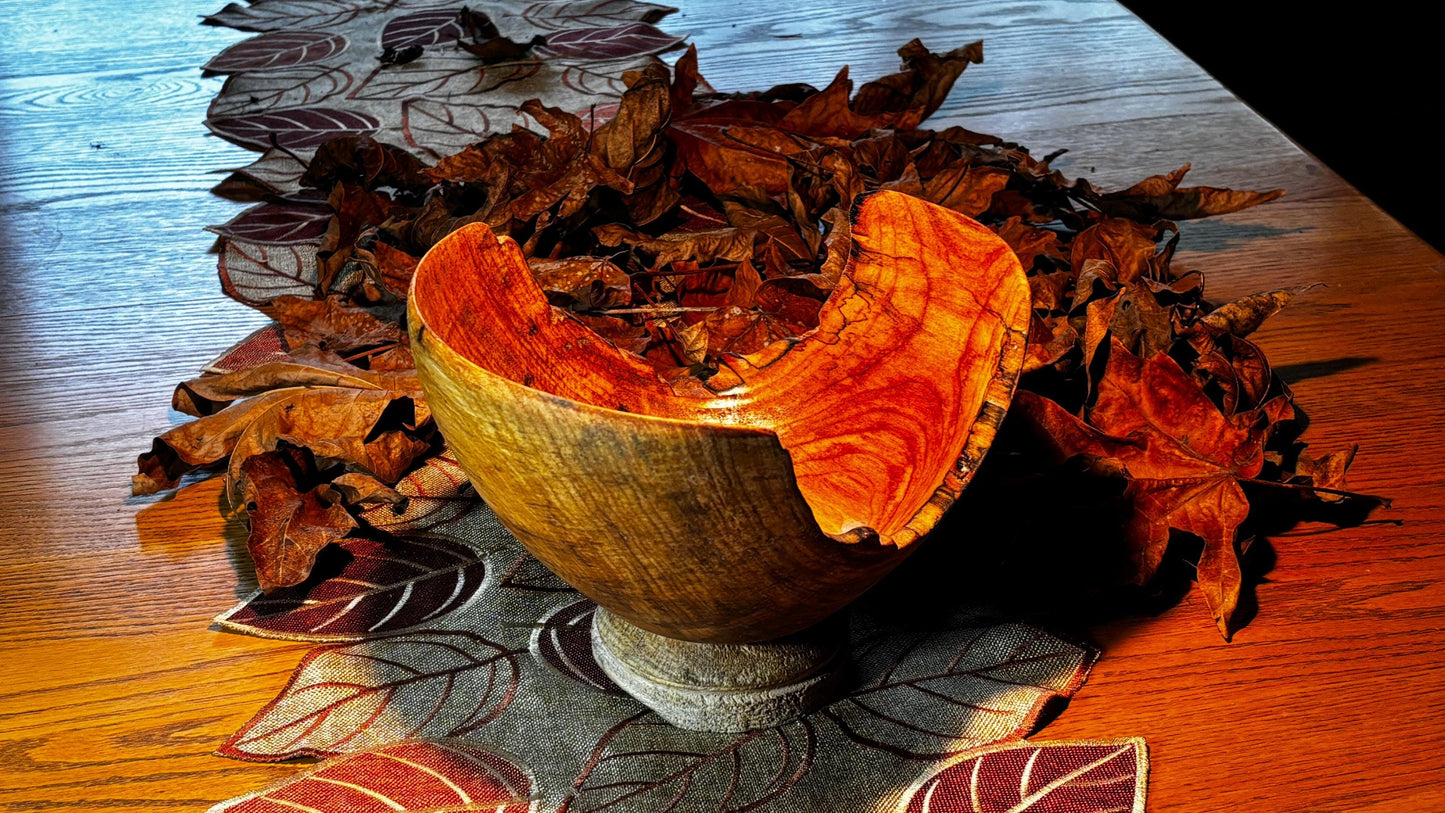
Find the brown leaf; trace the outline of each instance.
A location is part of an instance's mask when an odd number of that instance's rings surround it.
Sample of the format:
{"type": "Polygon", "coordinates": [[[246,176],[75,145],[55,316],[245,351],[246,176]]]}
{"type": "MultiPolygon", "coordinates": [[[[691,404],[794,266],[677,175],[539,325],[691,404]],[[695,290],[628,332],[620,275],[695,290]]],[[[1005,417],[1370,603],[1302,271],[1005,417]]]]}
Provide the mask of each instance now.
{"type": "Polygon", "coordinates": [[[1168,544],[1170,528],[1196,535],[1206,543],[1199,570],[1200,587],[1222,633],[1228,638],[1240,590],[1237,532],[1248,513],[1248,503],[1238,481],[1258,476],[1263,463],[1263,429],[1257,413],[1226,418],[1180,367],[1165,353],[1141,360],[1115,340],[1088,425],[1052,401],[1032,393],[1019,393],[1019,406],[1045,438],[1051,442],[1058,460],[1081,455],[1118,460],[1130,478],[1126,494],[1132,501],[1134,514],[1127,531],[1136,582],[1145,583],[1156,573],[1168,544]]]}
{"type": "Polygon", "coordinates": [[[293,353],[288,360],[268,362],[232,373],[206,376],[180,383],[173,397],[173,407],[180,412],[197,416],[213,415],[238,400],[272,390],[291,387],[347,387],[361,389],[380,389],[421,398],[421,387],[414,370],[409,367],[396,371],[362,369],[345,362],[335,355],[315,350],[302,349],[293,353]]]}
{"type": "Polygon", "coordinates": [[[1204,187],[1179,188],[1179,184],[1191,166],[1186,165],[1166,175],[1152,176],[1125,190],[1098,196],[1096,202],[1100,209],[1109,215],[1143,221],[1162,219],[1178,220],[1199,218],[1234,212],[1276,199],[1284,195],[1286,191],[1281,189],[1264,192],[1242,191],[1204,187]]]}
{"type": "Polygon", "coordinates": [[[540,287],[548,293],[548,298],[553,304],[582,311],[626,305],[631,302],[631,282],[626,273],[605,259],[588,257],[576,257],[557,260],[530,258],[528,263],[540,287]]]}
{"type": "Polygon", "coordinates": [[[402,430],[419,424],[414,416],[414,401],[409,397],[379,389],[325,388],[296,388],[276,391],[287,395],[254,412],[235,440],[228,472],[229,491],[234,497],[244,488],[243,463],[247,458],[270,451],[282,443],[309,449],[322,469],[340,464],[350,471],[370,473],[387,482],[396,482],[412,462],[427,451],[430,444],[402,430]]]}
{"type": "Polygon", "coordinates": [[[977,217],[990,208],[994,195],[1007,185],[1011,173],[1003,169],[991,167],[977,167],[964,164],[958,164],[942,171],[926,182],[924,198],[971,217],[977,217]]]}
{"type": "Polygon", "coordinates": [[[1216,308],[1200,319],[1199,323],[1219,331],[1224,331],[1239,337],[1246,337],[1259,328],[1266,320],[1284,307],[1299,293],[1300,289],[1281,289],[1248,296],[1216,308]]]}
{"type": "Polygon", "coordinates": [[[349,306],[338,297],[333,296],[322,300],[313,300],[292,296],[283,296],[277,298],[262,310],[280,323],[287,333],[288,342],[294,347],[310,342],[326,349],[341,353],[384,344],[397,344],[405,341],[405,333],[395,319],[381,318],[370,310],[349,306]]]}
{"type": "MultiPolygon", "coordinates": [[[[1105,218],[1081,232],[1074,238],[1071,248],[1071,263],[1075,273],[1082,275],[1089,260],[1103,260],[1111,264],[1117,271],[1116,284],[1129,284],[1142,277],[1153,276],[1159,229],[1122,218],[1105,218]]],[[[1081,304],[1081,300],[1076,296],[1075,305],[1081,304]]]]}
{"type": "Polygon", "coordinates": [[[322,548],[341,539],[357,527],[356,522],[343,507],[336,492],[327,485],[321,485],[302,491],[297,480],[304,477],[306,464],[295,449],[268,452],[248,457],[240,466],[244,479],[244,497],[250,528],[247,546],[255,563],[258,580],[262,589],[267,591],[298,584],[306,580],[322,548]]]}

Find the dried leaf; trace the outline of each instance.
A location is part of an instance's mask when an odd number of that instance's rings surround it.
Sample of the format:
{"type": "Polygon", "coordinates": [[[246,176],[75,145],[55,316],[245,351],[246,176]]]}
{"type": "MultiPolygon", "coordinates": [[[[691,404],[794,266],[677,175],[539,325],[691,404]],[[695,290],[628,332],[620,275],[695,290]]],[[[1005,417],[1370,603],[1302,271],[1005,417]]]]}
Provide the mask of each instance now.
{"type": "Polygon", "coordinates": [[[1264,428],[1259,413],[1246,413],[1227,419],[1167,353],[1140,360],[1115,340],[1088,425],[1045,398],[1021,392],[1018,407],[1053,445],[1059,460],[1079,455],[1118,460],[1130,477],[1126,495],[1132,500],[1134,513],[1127,531],[1135,581],[1142,584],[1152,578],[1164,557],[1171,528],[1198,536],[1206,544],[1199,565],[1199,585],[1222,633],[1229,637],[1241,585],[1237,533],[1248,514],[1248,501],[1238,481],[1255,477],[1263,465],[1264,428]]]}
{"type": "Polygon", "coordinates": [[[1179,188],[1179,184],[1191,166],[1187,165],[1166,175],[1150,177],[1125,190],[1098,196],[1096,202],[1100,209],[1111,216],[1124,217],[1142,221],[1161,219],[1179,220],[1206,217],[1234,212],[1276,199],[1285,194],[1284,189],[1265,192],[1240,191],[1207,187],[1179,188]]]}
{"type": "Polygon", "coordinates": [[[241,461],[239,468],[244,480],[242,491],[250,528],[247,543],[261,587],[266,592],[304,582],[322,549],[346,536],[358,526],[340,503],[339,496],[328,485],[304,486],[303,481],[314,478],[314,462],[290,449],[251,455],[241,461]]]}

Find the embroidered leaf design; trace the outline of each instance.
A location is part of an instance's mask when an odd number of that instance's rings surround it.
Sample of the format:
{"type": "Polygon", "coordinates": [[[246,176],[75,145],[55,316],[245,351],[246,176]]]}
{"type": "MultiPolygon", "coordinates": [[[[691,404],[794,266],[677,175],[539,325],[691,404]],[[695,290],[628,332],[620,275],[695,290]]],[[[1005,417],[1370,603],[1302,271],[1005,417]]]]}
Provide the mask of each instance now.
{"type": "Polygon", "coordinates": [[[311,579],[295,587],[279,589],[267,594],[258,591],[214,621],[229,630],[267,637],[310,641],[357,640],[410,630],[432,622],[473,602],[482,590],[485,566],[472,549],[447,539],[403,539],[381,540],[363,537],[347,539],[320,556],[311,579]]]}
{"type": "Polygon", "coordinates": [[[469,54],[429,54],[399,69],[376,67],[347,98],[358,101],[401,100],[420,97],[444,98],[487,93],[534,76],[541,70],[541,62],[531,62],[483,66],[469,54]]]}
{"type": "Polygon", "coordinates": [[[592,689],[620,695],[622,691],[603,671],[594,657],[591,638],[592,621],[597,605],[589,599],[584,599],[562,606],[542,618],[533,634],[530,648],[534,656],[568,677],[592,689]]]}
{"type": "Polygon", "coordinates": [[[454,41],[460,38],[463,32],[459,20],[459,7],[430,10],[394,17],[388,21],[382,31],[380,43],[382,48],[402,48],[416,46],[426,47],[454,41]]]}
{"type": "Polygon", "coordinates": [[[534,592],[548,593],[575,592],[575,589],[553,573],[528,553],[522,552],[501,579],[501,586],[513,589],[534,592]]]}
{"type": "Polygon", "coordinates": [[[464,736],[483,727],[507,709],[517,689],[519,675],[517,653],[470,632],[431,632],[406,634],[354,644],[313,648],[298,666],[286,688],[216,752],[223,756],[252,761],[275,761],[302,756],[328,756],[406,739],[464,736]]]}
{"type": "Polygon", "coordinates": [[[289,346],[285,338],[285,331],[278,323],[271,323],[258,329],[220,354],[202,368],[202,372],[222,375],[252,368],[267,363],[289,359],[289,346]]]}
{"type": "Polygon", "coordinates": [[[329,28],[349,22],[357,17],[363,5],[359,0],[259,0],[248,5],[233,3],[227,5],[221,11],[203,18],[206,24],[251,31],[263,31],[329,28]]]}
{"type": "Polygon", "coordinates": [[[267,202],[248,208],[223,225],[208,227],[208,230],[227,238],[271,245],[317,244],[325,233],[334,213],[324,199],[316,200],[316,194],[287,196],[276,203],[267,202]]]}
{"type": "Polygon", "coordinates": [[[219,73],[235,73],[247,71],[274,70],[322,61],[346,49],[347,41],[343,36],[312,31],[278,31],[261,35],[232,45],[206,63],[204,70],[219,73]]]}
{"type": "Polygon", "coordinates": [[[430,530],[460,517],[481,504],[465,473],[451,452],[447,450],[427,460],[424,464],[401,479],[394,488],[408,500],[400,511],[392,506],[378,506],[366,510],[359,516],[373,527],[395,534],[430,530]]]}
{"type": "Polygon", "coordinates": [[[244,178],[274,194],[283,195],[300,190],[299,181],[307,168],[291,155],[281,150],[273,149],[267,151],[249,165],[233,170],[232,175],[244,178]]]}
{"type": "Polygon", "coordinates": [[[678,730],[647,710],[617,724],[602,737],[574,784],[573,794],[562,804],[561,813],[591,813],[595,811],[638,811],[749,810],[762,807],[786,795],[811,768],[816,752],[816,733],[807,718],[784,726],[737,734],[716,734],[678,730]]]}
{"type": "Polygon", "coordinates": [[[607,22],[624,23],[640,21],[649,23],[656,22],[677,9],[671,7],[631,0],[595,0],[580,2],[553,2],[532,3],[520,14],[523,19],[540,29],[555,30],[591,25],[596,26],[607,22]]]}
{"type": "Polygon", "coordinates": [[[587,64],[566,66],[558,80],[563,86],[578,93],[605,98],[598,101],[604,103],[620,97],[627,89],[622,77],[626,71],[641,68],[635,64],[619,66],[614,63],[602,63],[598,65],[587,64]]]}
{"type": "Polygon", "coordinates": [[[528,813],[534,783],[528,771],[505,758],[470,743],[455,741],[408,741],[336,758],[283,780],[267,788],[223,802],[211,808],[207,813],[270,813],[281,810],[313,811],[317,813],[393,813],[397,811],[426,811],[485,810],[494,813],[528,813]]]}
{"type": "Polygon", "coordinates": [[[645,23],[635,23],[624,26],[607,28],[585,28],[562,31],[548,36],[546,45],[536,49],[536,54],[543,57],[600,60],[628,57],[661,52],[679,45],[685,38],[669,35],[645,23]]]}
{"type": "Polygon", "coordinates": [[[1143,813],[1146,793],[1147,751],[1142,737],[1106,742],[1019,743],[968,752],[914,786],[898,809],[898,813],[1126,813],[1143,813]]]}
{"type": "Polygon", "coordinates": [[[351,88],[355,81],[353,74],[341,66],[327,65],[308,65],[285,70],[243,73],[230,76],[208,108],[207,117],[213,119],[261,113],[275,109],[317,106],[341,96],[351,88]]]}
{"type": "Polygon", "coordinates": [[[319,107],[313,107],[208,119],[206,125],[219,136],[242,146],[260,150],[273,146],[272,137],[278,145],[294,151],[313,149],[339,135],[373,135],[381,126],[379,120],[370,115],[353,111],[319,107]]]}
{"type": "Polygon", "coordinates": [[[282,296],[314,297],[318,283],[317,250],[315,245],[270,246],[234,239],[225,241],[218,266],[222,287],[227,295],[249,305],[264,305],[282,296]]]}
{"type": "Polygon", "coordinates": [[[456,153],[482,138],[482,134],[490,132],[506,132],[515,125],[528,126],[531,120],[515,106],[469,103],[419,98],[405,101],[402,105],[401,128],[407,145],[417,151],[438,159],[456,153]]]}
{"type": "Polygon", "coordinates": [[[972,748],[1028,734],[1049,700],[1070,697],[1082,684],[1097,653],[1022,624],[1005,624],[922,633],[882,630],[854,645],[861,687],[823,711],[852,741],[906,758],[938,760],[972,748]]]}

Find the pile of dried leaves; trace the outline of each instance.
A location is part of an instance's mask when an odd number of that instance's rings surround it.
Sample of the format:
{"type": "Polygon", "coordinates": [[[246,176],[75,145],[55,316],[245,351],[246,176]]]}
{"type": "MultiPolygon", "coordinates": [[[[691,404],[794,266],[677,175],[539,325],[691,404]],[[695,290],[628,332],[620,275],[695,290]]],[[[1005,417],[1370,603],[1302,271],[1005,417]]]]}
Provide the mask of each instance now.
{"type": "Polygon", "coordinates": [[[1218,307],[1204,300],[1202,276],[1171,269],[1179,220],[1237,211],[1283,194],[1180,187],[1185,168],[1109,194],[1063,176],[1019,145],[960,128],[918,130],[969,64],[983,59],[979,42],[939,56],[915,41],[902,48],[903,70],[853,90],[845,68],[825,90],[790,84],[759,93],[721,95],[707,91],[691,49],[670,72],[661,62],[628,76],[629,89],[612,119],[600,124],[533,102],[523,109],[547,132],[520,130],[491,136],[430,168],[405,151],[358,136],[333,139],[311,159],[302,183],[332,209],[314,300],[280,297],[263,307],[284,329],[286,358],[180,384],[174,406],[199,418],[164,434],[140,460],[137,494],[172,488],[187,471],[225,463],[231,498],[250,515],[250,547],[263,588],[303,582],[321,548],[354,530],[363,509],[403,499],[390,486],[442,444],[420,393],[400,319],[411,273],[424,251],[462,224],[480,221],[518,241],[549,298],[600,335],[648,359],[664,379],[711,375],[723,355],[749,353],[812,328],[849,255],[848,205],[861,193],[883,187],[915,195],[983,221],[1012,245],[1030,276],[1035,313],[1026,370],[1011,421],[1031,425],[1037,439],[1027,463],[1040,469],[1067,463],[1116,483],[1131,560],[1124,579],[1146,585],[1159,570],[1172,534],[1202,539],[1197,581],[1222,632],[1230,633],[1243,578],[1240,559],[1250,502],[1241,482],[1278,484],[1313,500],[1363,499],[1341,492],[1351,451],[1316,459],[1304,455],[1291,394],[1247,336],[1293,295],[1279,290],[1218,307]]]}

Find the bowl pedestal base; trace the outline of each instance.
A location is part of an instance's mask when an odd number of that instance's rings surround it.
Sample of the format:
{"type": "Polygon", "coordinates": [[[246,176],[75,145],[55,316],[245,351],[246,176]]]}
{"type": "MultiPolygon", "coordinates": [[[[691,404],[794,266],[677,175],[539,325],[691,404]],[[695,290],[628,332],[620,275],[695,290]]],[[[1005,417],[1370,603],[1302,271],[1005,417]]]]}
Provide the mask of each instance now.
{"type": "Polygon", "coordinates": [[[645,631],[600,608],[595,613],[591,633],[594,655],[601,668],[619,687],[677,727],[698,731],[738,732],[781,725],[809,713],[834,699],[845,680],[845,629],[841,617],[835,617],[802,632],[772,641],[743,644],[716,644],[681,641],[645,631]]]}

